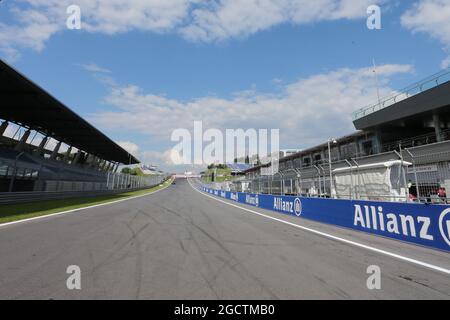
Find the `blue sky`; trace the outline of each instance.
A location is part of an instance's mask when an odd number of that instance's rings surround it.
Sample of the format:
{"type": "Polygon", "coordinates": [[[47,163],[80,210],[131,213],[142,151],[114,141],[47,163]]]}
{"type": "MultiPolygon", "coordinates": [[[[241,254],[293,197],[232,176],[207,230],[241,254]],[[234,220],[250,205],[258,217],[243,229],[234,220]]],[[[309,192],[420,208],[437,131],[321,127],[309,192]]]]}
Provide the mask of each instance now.
{"type": "Polygon", "coordinates": [[[19,70],[146,162],[157,163],[168,169],[167,151],[174,145],[169,135],[177,126],[191,129],[193,120],[203,120],[207,127],[228,128],[281,128],[281,148],[304,148],[321,142],[332,136],[339,136],[352,132],[351,112],[376,100],[375,80],[369,71],[374,58],[379,68],[381,91],[386,94],[419,80],[448,66],[450,38],[450,0],[383,1],[332,0],[316,1],[294,0],[243,0],[213,1],[165,0],[102,1],[80,0],[82,30],[69,30],[65,27],[66,7],[78,1],[34,0],[5,1],[0,4],[0,55],[19,70]],[[369,30],[366,26],[366,7],[377,2],[382,10],[382,30],[369,30]]]}

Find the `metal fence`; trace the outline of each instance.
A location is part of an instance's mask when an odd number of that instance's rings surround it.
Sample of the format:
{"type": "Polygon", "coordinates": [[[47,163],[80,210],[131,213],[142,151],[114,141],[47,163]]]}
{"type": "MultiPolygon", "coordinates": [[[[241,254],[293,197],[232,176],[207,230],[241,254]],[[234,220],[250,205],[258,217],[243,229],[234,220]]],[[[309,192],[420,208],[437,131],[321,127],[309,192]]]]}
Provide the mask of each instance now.
{"type": "Polygon", "coordinates": [[[405,150],[404,154],[405,160],[413,163],[408,169],[407,175],[408,179],[408,186],[413,199],[435,203],[450,203],[448,193],[450,190],[450,143],[434,145],[442,147],[440,151],[430,152],[425,148],[413,148],[405,150]]]}
{"type": "Polygon", "coordinates": [[[87,183],[85,182],[73,182],[55,181],[56,185],[59,186],[47,191],[21,192],[0,192],[0,204],[10,204],[32,202],[81,197],[88,197],[118,194],[129,191],[135,191],[150,188],[159,185],[168,179],[169,177],[165,175],[152,176],[148,177],[141,177],[118,174],[112,174],[108,174],[108,182],[99,186],[96,188],[88,188],[87,183]]]}
{"type": "Polygon", "coordinates": [[[122,174],[112,173],[107,173],[106,189],[109,190],[134,189],[149,187],[162,183],[169,176],[165,175],[141,176],[135,176],[122,174]]]}
{"type": "Polygon", "coordinates": [[[450,67],[421,81],[409,86],[382,99],[378,102],[372,105],[362,108],[358,110],[353,113],[353,120],[359,119],[367,115],[375,112],[390,106],[396,103],[416,95],[425,91],[436,87],[439,85],[450,81],[450,67]]]}
{"type": "Polygon", "coordinates": [[[71,192],[94,191],[113,190],[136,189],[151,186],[158,184],[166,178],[166,175],[141,176],[133,176],[124,174],[109,172],[104,172],[90,168],[86,169],[68,166],[55,169],[41,165],[35,165],[27,163],[10,163],[4,160],[0,159],[0,176],[1,190],[12,192],[71,192]]]}
{"type": "Polygon", "coordinates": [[[125,174],[113,173],[106,173],[103,179],[97,182],[81,181],[50,180],[38,180],[35,184],[35,191],[60,192],[98,191],[105,191],[141,189],[142,188],[151,187],[159,184],[164,181],[167,177],[166,175],[142,176],[134,176],[125,174]]]}
{"type": "Polygon", "coordinates": [[[406,202],[450,203],[450,199],[447,193],[450,189],[450,141],[412,148],[402,149],[400,145],[397,150],[372,156],[353,158],[331,163],[325,160],[308,167],[287,169],[270,176],[262,175],[250,180],[242,179],[226,184],[216,183],[213,187],[224,190],[246,192],[261,194],[288,195],[298,195],[308,197],[317,197],[362,200],[406,202]]]}

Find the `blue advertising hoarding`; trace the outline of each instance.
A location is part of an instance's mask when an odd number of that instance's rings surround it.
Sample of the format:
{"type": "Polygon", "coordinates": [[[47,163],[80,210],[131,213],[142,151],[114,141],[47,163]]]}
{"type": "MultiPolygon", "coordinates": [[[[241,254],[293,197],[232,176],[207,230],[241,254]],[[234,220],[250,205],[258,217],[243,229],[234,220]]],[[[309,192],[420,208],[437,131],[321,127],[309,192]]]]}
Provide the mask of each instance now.
{"type": "Polygon", "coordinates": [[[321,198],[309,198],[290,196],[280,196],[242,193],[215,190],[204,187],[200,187],[202,191],[215,196],[260,208],[274,211],[285,214],[296,216],[315,221],[365,232],[425,246],[450,252],[450,206],[446,205],[390,202],[385,202],[327,199],[321,198]]]}

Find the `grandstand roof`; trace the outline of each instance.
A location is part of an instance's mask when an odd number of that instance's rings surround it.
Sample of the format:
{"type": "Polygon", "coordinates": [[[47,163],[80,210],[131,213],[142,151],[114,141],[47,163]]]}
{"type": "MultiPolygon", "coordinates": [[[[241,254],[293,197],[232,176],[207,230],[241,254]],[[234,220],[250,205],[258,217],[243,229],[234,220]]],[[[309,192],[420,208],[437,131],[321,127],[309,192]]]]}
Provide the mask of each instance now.
{"type": "Polygon", "coordinates": [[[136,164],[140,161],[66,106],[37,85],[4,62],[0,59],[0,92],[2,99],[2,106],[0,109],[0,118],[16,123],[50,136],[58,140],[101,158],[105,160],[119,162],[125,164],[136,164]]]}
{"type": "Polygon", "coordinates": [[[371,106],[358,110],[353,114],[355,127],[359,130],[364,130],[391,123],[397,122],[402,123],[406,120],[411,120],[413,121],[423,119],[425,114],[431,115],[434,113],[443,113],[448,114],[448,108],[450,105],[450,69],[447,69],[405,89],[371,106]]]}

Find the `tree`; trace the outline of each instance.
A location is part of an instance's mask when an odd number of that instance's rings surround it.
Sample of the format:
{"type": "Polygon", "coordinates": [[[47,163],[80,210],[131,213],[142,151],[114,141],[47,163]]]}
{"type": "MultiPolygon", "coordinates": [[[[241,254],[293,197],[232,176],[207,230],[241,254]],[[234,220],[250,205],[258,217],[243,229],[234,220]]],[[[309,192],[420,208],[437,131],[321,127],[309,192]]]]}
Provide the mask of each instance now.
{"type": "Polygon", "coordinates": [[[132,168],[126,167],[121,170],[122,175],[123,174],[125,174],[135,176],[139,176],[140,169],[138,168],[132,168]]]}
{"type": "Polygon", "coordinates": [[[248,154],[245,159],[245,164],[250,164],[250,160],[248,154]]]}
{"type": "Polygon", "coordinates": [[[131,174],[131,169],[127,167],[125,169],[124,167],[121,171],[122,174],[131,174]]]}

